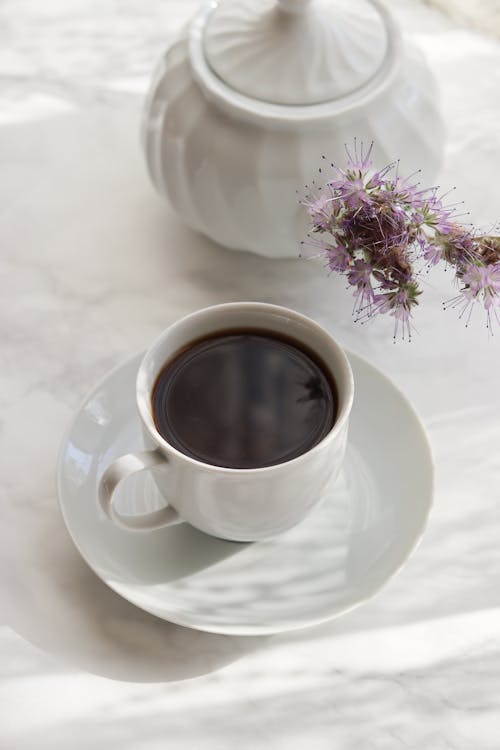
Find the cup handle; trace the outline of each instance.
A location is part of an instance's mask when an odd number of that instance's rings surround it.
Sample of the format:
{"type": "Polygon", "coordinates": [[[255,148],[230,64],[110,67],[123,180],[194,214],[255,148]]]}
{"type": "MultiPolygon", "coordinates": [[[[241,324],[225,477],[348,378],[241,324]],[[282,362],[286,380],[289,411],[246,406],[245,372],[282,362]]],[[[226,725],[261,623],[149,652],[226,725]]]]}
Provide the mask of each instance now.
{"type": "Polygon", "coordinates": [[[119,513],[114,504],[115,491],[119,484],[130,476],[139,472],[161,466],[168,466],[168,459],[158,450],[154,450],[137,453],[130,453],[120,457],[110,464],[104,472],[100,480],[98,490],[98,497],[100,506],[104,512],[115,524],[124,529],[148,531],[171,525],[179,521],[179,514],[169,505],[147,514],[132,516],[125,516],[119,513]]]}

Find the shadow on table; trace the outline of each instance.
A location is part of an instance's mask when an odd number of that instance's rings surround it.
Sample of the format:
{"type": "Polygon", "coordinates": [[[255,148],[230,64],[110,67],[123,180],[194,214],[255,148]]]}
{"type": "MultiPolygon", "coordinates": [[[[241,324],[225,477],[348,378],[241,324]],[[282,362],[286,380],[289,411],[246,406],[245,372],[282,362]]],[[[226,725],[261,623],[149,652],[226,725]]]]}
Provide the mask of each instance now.
{"type": "Polygon", "coordinates": [[[174,318],[198,308],[226,302],[254,300],[291,307],[325,322],[334,322],[336,328],[341,326],[348,331],[352,329],[352,295],[345,292],[345,280],[329,274],[323,260],[311,257],[316,254],[315,248],[297,244],[289,249],[290,258],[279,259],[263,257],[252,253],[228,249],[185,227],[168,208],[145,200],[140,207],[147,216],[147,248],[141,247],[140,260],[151,268],[151,291],[160,300],[165,299],[168,317],[162,320],[167,324],[170,317],[174,318]]]}
{"type": "Polygon", "coordinates": [[[21,531],[20,517],[10,519],[13,523],[9,537],[2,551],[2,557],[10,563],[2,568],[2,581],[7,601],[3,607],[8,624],[22,637],[61,661],[108,678],[133,682],[156,682],[188,679],[220,669],[255,649],[263,642],[262,638],[240,638],[199,632],[168,623],[137,608],[110,590],[88,567],[74,548],[57,509],[54,497],[35,513],[26,514],[21,531]]]}

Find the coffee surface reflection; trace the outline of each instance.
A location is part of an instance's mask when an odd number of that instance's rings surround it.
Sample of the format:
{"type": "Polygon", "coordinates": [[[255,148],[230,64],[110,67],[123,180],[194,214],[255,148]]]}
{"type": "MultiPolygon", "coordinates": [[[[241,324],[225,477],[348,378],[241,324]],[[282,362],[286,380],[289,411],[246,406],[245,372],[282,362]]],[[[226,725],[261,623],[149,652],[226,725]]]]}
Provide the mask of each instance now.
{"type": "Polygon", "coordinates": [[[164,366],[157,379],[152,394],[153,413],[157,429],[167,442],[186,455],[208,464],[236,469],[260,468],[288,461],[306,452],[323,439],[334,426],[337,408],[337,393],[333,377],[315,355],[293,340],[257,330],[230,330],[193,342],[164,366]]]}

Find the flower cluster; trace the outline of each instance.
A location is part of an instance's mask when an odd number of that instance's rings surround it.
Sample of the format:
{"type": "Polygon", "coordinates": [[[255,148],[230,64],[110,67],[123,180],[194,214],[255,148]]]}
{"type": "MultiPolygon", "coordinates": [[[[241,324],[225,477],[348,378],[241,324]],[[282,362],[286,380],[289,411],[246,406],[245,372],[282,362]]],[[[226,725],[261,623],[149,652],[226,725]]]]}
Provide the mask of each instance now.
{"type": "Polygon", "coordinates": [[[379,313],[387,313],[394,318],[394,337],[411,338],[413,311],[422,292],[420,282],[422,272],[442,262],[452,266],[459,286],[458,294],[447,304],[459,307],[469,320],[474,302],[481,301],[486,309],[488,326],[491,331],[493,315],[498,321],[498,308],[500,304],[500,237],[484,236],[457,223],[454,207],[445,205],[436,188],[424,189],[410,177],[405,179],[399,175],[397,162],[377,171],[373,169],[371,158],[373,143],[366,154],[354,141],[354,153],[347,152],[348,161],[345,169],[331,163],[332,177],[302,201],[309,213],[312,228],[307,243],[318,248],[331,271],[345,275],[355,297],[354,319],[363,321],[379,313]]]}

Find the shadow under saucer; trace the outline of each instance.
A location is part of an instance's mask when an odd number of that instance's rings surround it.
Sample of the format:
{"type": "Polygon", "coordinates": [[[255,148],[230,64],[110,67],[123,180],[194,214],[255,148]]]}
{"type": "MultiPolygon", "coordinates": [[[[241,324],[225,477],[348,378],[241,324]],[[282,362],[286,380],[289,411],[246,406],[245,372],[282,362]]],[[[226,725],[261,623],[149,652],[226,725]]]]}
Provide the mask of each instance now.
{"type": "MultiPolygon", "coordinates": [[[[5,621],[21,636],[39,648],[65,663],[107,678],[133,682],[159,682],[189,679],[220,669],[259,647],[266,639],[261,637],[243,638],[201,632],[166,622],[140,609],[112,591],[92,571],[79,556],[66,532],[52,496],[35,500],[36,512],[27,514],[23,508],[12,504],[4,520],[12,532],[5,537],[0,556],[7,563],[0,566],[0,590],[5,621]]],[[[191,531],[178,527],[177,543],[182,544],[191,531]]]]}

